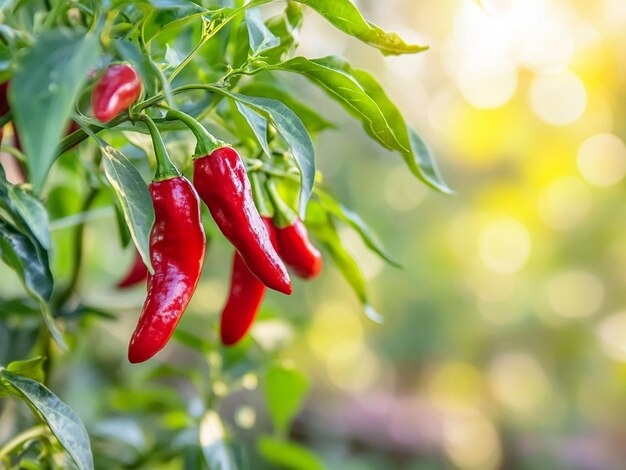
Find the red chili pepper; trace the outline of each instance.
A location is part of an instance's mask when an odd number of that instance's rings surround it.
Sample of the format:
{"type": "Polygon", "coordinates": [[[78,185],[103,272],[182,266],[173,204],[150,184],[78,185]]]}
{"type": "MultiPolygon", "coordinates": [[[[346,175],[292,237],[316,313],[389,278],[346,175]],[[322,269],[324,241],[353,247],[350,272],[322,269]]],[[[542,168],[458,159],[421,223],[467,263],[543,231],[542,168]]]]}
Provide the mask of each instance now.
{"type": "Polygon", "coordinates": [[[193,183],[201,198],[208,207],[213,218],[224,235],[233,245],[250,269],[267,287],[286,294],[291,294],[292,290],[290,279],[284,264],[272,245],[268,231],[255,205],[252,195],[250,182],[241,157],[234,149],[216,141],[199,123],[184,113],[170,110],[167,117],[181,120],[193,131],[197,139],[197,144],[194,159],[193,183]]]}
{"type": "Polygon", "coordinates": [[[142,117],[151,132],[157,157],[157,173],[154,181],[149,185],[155,211],[155,222],[150,234],[150,258],[155,273],[148,278],[148,292],[139,321],[130,341],[128,356],[130,363],[136,363],[146,361],[164,347],[172,335],[194,292],[200,276],[204,260],[206,241],[201,219],[199,198],[191,183],[179,173],[167,156],[166,150],[155,125],[146,115],[142,117]]]}
{"type": "Polygon", "coordinates": [[[323,263],[321,254],[317,248],[309,240],[306,228],[301,220],[297,218],[291,225],[283,228],[276,227],[276,233],[279,251],[281,258],[300,278],[309,279],[316,277],[321,271],[323,263]]]}
{"type": "Polygon", "coordinates": [[[281,199],[273,182],[268,182],[268,190],[276,208],[276,214],[273,220],[276,231],[276,235],[279,253],[284,262],[300,277],[306,279],[310,279],[316,277],[321,271],[323,263],[322,257],[320,252],[309,240],[308,233],[304,224],[290,208],[281,199]]]}
{"type": "Polygon", "coordinates": [[[123,289],[131,287],[144,281],[148,278],[149,272],[139,252],[136,252],[134,261],[132,265],[127,273],[122,280],[119,281],[116,286],[119,289],[123,289]]]}
{"type": "MultiPolygon", "coordinates": [[[[234,345],[242,339],[250,329],[260,307],[266,290],[265,286],[249,269],[239,254],[235,251],[233,262],[229,296],[222,312],[220,326],[220,335],[223,344],[229,346],[234,345]]],[[[271,218],[263,217],[263,221],[269,233],[273,245],[276,246],[276,238],[271,218]]]]}
{"type": "Polygon", "coordinates": [[[95,117],[102,122],[106,123],[128,108],[132,103],[138,99],[141,93],[141,82],[139,77],[135,70],[128,64],[115,64],[108,67],[94,88],[92,95],[92,106],[95,117]]]}

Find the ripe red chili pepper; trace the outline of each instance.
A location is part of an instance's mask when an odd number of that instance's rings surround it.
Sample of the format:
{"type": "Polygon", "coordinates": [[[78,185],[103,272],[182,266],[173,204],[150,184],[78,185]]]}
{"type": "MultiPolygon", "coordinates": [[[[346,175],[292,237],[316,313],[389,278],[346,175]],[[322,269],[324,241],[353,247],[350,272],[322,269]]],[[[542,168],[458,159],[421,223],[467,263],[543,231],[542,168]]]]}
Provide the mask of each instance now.
{"type": "Polygon", "coordinates": [[[280,256],[287,265],[300,277],[306,279],[310,279],[318,275],[321,271],[323,263],[321,254],[317,248],[309,240],[306,228],[300,219],[297,217],[291,225],[281,228],[276,226],[276,234],[280,256]]]}
{"type": "Polygon", "coordinates": [[[198,141],[194,157],[193,183],[201,198],[208,207],[213,218],[224,235],[234,246],[250,269],[267,287],[290,295],[292,291],[291,283],[286,268],[272,245],[268,231],[254,203],[250,182],[241,157],[234,149],[218,142],[196,121],[184,114],[177,111],[169,111],[169,117],[181,120],[194,132],[198,141]]]}
{"type": "Polygon", "coordinates": [[[144,362],[164,347],[172,335],[194,292],[200,276],[204,260],[206,241],[201,219],[199,198],[191,183],[179,173],[167,156],[166,150],[155,125],[146,115],[142,117],[151,131],[157,157],[157,173],[154,181],[149,185],[155,211],[155,222],[150,234],[150,258],[155,273],[148,278],[148,292],[139,321],[130,341],[128,356],[130,363],[144,362]]]}
{"type": "Polygon", "coordinates": [[[125,276],[117,283],[116,287],[119,289],[123,289],[128,288],[140,283],[148,278],[149,272],[139,252],[136,252],[134,260],[132,265],[125,276]]]}
{"type": "Polygon", "coordinates": [[[316,277],[321,271],[323,263],[321,253],[309,240],[308,233],[304,224],[297,216],[282,200],[279,195],[274,184],[269,181],[268,188],[276,209],[276,214],[273,220],[276,231],[276,235],[279,254],[285,263],[300,277],[306,279],[310,279],[316,277]]]}
{"type": "Polygon", "coordinates": [[[119,114],[127,109],[132,103],[138,99],[141,93],[141,82],[139,77],[135,70],[128,64],[115,64],[108,67],[94,88],[92,95],[92,107],[96,118],[102,122],[108,122],[119,114]]]}
{"type": "MultiPolygon", "coordinates": [[[[239,253],[235,252],[233,263],[229,295],[221,316],[220,329],[221,340],[224,345],[233,345],[240,341],[250,329],[262,302],[265,292],[265,286],[250,270],[245,263],[239,253]]],[[[272,220],[270,209],[265,202],[264,196],[260,193],[261,189],[255,177],[251,178],[254,198],[268,232],[272,244],[276,249],[277,243],[276,236],[272,220]]]]}

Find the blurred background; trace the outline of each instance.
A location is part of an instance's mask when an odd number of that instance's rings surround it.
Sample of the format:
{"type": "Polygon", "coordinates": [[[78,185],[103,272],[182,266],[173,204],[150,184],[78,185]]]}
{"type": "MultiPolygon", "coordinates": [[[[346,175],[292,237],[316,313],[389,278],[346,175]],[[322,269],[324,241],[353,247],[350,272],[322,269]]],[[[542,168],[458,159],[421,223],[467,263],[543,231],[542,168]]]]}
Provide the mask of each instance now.
{"type": "MultiPolygon", "coordinates": [[[[431,49],[415,56],[387,57],[337,32],[313,12],[308,12],[299,53],[311,58],[340,53],[381,80],[422,137],[433,147],[443,174],[457,195],[443,196],[416,182],[399,157],[377,146],[345,112],[304,81],[284,76],[303,96],[341,129],[322,132],[317,141],[318,164],[326,183],[344,203],[362,215],[404,269],[389,268],[367,250],[355,234],[345,228],[341,234],[368,278],[371,302],[385,318],[383,326],[370,322],[344,280],[328,262],[324,274],[312,284],[297,283],[293,298],[270,294],[252,336],[279,361],[305,373],[312,389],[292,429],[294,438],[316,452],[330,469],[618,469],[626,459],[626,329],[626,246],[625,177],[626,0],[400,0],[356,1],[371,21],[431,49]]],[[[112,413],[127,416],[144,405],[160,412],[159,425],[177,427],[184,416],[163,405],[173,392],[193,410],[194,402],[187,380],[171,381],[156,387],[144,384],[161,362],[132,367],[125,360],[125,347],[144,296],[143,289],[118,294],[112,287],[132,258],[111,235],[113,211],[88,225],[84,296],[92,304],[123,312],[116,321],[88,320],[87,336],[76,340],[77,354],[59,358],[52,384],[95,434],[95,422],[112,413]]],[[[231,252],[223,238],[213,238],[200,288],[179,329],[215,339],[218,317],[227,288],[231,252]]],[[[269,426],[255,373],[244,368],[237,391],[221,380],[210,383],[214,393],[224,397],[220,410],[236,440],[250,443],[269,426]]],[[[159,355],[160,361],[190,367],[199,360],[188,348],[176,343],[159,355]]],[[[53,224],[59,270],[71,248],[67,227],[53,224]]],[[[2,270],[2,293],[20,289],[16,281],[2,270]]],[[[209,368],[228,360],[215,351],[207,353],[209,368]]],[[[70,171],[68,161],[54,171],[70,171]]],[[[266,468],[253,458],[253,468],[266,468]]]]}

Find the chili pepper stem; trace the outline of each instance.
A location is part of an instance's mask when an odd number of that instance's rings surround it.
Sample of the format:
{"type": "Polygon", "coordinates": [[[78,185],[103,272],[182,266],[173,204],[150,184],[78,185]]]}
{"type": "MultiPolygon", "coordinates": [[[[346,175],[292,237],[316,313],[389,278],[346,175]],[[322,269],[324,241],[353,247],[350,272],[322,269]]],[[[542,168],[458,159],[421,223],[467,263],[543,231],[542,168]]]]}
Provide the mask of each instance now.
{"type": "Polygon", "coordinates": [[[297,218],[296,214],[282,199],[279,194],[275,183],[272,179],[268,179],[265,185],[275,208],[275,213],[274,220],[276,228],[282,228],[290,226],[294,223],[297,218]]]}
{"type": "Polygon", "coordinates": [[[275,211],[272,202],[268,199],[268,195],[265,189],[259,180],[259,175],[255,172],[249,173],[249,178],[251,183],[253,199],[260,215],[267,218],[273,218],[275,211]]]}
{"type": "Polygon", "coordinates": [[[180,172],[172,162],[169,157],[164,143],[156,125],[150,117],[144,114],[140,114],[138,118],[145,123],[149,130],[152,137],[156,158],[157,166],[154,178],[154,181],[160,181],[180,176],[180,172]]]}
{"type": "Polygon", "coordinates": [[[211,134],[206,129],[202,124],[192,117],[187,114],[180,111],[169,108],[165,108],[167,111],[166,120],[178,120],[184,123],[189,128],[196,138],[197,140],[196,148],[194,154],[194,158],[206,156],[212,153],[219,148],[227,146],[227,144],[217,139],[211,134]]]}

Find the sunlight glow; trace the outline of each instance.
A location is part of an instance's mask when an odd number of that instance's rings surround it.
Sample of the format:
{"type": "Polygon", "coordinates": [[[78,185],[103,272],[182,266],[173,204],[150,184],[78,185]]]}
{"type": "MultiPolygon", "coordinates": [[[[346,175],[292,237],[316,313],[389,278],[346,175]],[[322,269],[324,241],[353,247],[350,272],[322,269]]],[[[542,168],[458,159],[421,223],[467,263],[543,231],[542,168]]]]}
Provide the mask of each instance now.
{"type": "Polygon", "coordinates": [[[481,259],[487,268],[494,272],[501,273],[513,273],[519,271],[526,263],[530,255],[531,249],[531,241],[529,233],[527,229],[522,223],[515,219],[510,217],[506,217],[495,221],[491,223],[483,229],[479,237],[479,252],[481,259]]]}
{"type": "Polygon", "coordinates": [[[605,294],[604,290],[604,286],[599,278],[593,274],[585,271],[575,270],[561,272],[548,281],[547,289],[548,301],[554,312],[561,316],[568,318],[577,318],[589,316],[597,312],[603,303],[605,294]]]}
{"type": "Polygon", "coordinates": [[[585,111],[587,103],[587,97],[585,87],[580,78],[572,72],[568,71],[557,75],[541,75],[534,78],[529,91],[529,98],[531,107],[537,116],[546,123],[558,126],[563,126],[573,123],[579,119],[585,111]]]}
{"type": "Polygon", "coordinates": [[[571,230],[581,225],[586,219],[591,211],[592,203],[592,194],[590,188],[579,178],[571,176],[565,176],[555,180],[547,187],[542,192],[539,197],[538,206],[539,215],[544,223],[551,228],[555,230],[564,231],[571,230]]]}
{"type": "Polygon", "coordinates": [[[577,161],[579,170],[583,177],[590,183],[596,186],[609,186],[614,185],[621,181],[626,174],[626,147],[621,139],[612,134],[604,133],[590,137],[579,148],[577,161]]]}

